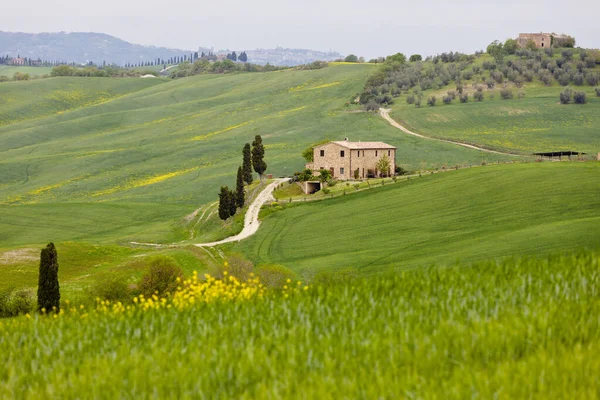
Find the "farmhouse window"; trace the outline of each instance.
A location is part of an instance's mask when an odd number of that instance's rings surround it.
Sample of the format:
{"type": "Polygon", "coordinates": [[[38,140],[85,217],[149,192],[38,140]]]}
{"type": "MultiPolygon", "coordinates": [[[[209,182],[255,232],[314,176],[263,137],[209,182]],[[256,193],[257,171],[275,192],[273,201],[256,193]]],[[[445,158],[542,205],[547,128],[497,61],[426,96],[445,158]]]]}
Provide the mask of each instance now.
{"type": "Polygon", "coordinates": [[[325,156],[325,151],[324,150],[320,150],[320,156],[323,157],[325,156]]]}
{"type": "Polygon", "coordinates": [[[360,149],[357,153],[357,157],[360,157],[360,149]]]}
{"type": "Polygon", "coordinates": [[[378,156],[378,152],[376,149],[375,154],[376,158],[378,156]]]}
{"type": "Polygon", "coordinates": [[[340,151],[340,157],[343,157],[341,158],[345,157],[345,151],[341,150],[343,151],[340,151]]]}
{"type": "Polygon", "coordinates": [[[340,168],[340,175],[344,175],[344,168],[342,168],[344,167],[340,168]]]}
{"type": "Polygon", "coordinates": [[[392,151],[388,150],[388,157],[391,156],[391,152],[392,151]]]}

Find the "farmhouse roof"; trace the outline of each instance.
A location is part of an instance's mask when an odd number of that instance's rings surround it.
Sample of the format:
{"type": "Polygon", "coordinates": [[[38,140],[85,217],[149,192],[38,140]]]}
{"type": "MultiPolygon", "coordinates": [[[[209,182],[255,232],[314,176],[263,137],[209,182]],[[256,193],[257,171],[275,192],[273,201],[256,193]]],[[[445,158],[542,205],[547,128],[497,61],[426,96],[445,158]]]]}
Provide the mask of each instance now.
{"type": "Polygon", "coordinates": [[[349,149],[361,149],[359,150],[368,149],[396,149],[396,147],[390,145],[383,142],[352,142],[345,140],[343,141],[333,141],[332,143],[345,147],[349,149]]]}

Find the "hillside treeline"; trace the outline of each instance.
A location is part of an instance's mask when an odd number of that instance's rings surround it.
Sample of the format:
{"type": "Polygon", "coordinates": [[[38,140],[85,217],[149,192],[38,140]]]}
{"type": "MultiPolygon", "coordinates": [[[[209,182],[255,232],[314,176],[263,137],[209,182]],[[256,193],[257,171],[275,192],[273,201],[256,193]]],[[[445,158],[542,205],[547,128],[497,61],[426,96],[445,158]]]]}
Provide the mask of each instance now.
{"type": "Polygon", "coordinates": [[[265,72],[286,69],[289,67],[278,67],[268,64],[264,65],[259,65],[248,63],[236,63],[230,59],[226,59],[221,61],[216,61],[212,62],[206,59],[201,58],[191,64],[189,61],[181,64],[171,73],[170,78],[178,78],[203,74],[220,74],[236,72],[265,72]]]}
{"type": "Polygon", "coordinates": [[[586,85],[595,86],[600,83],[600,50],[591,50],[566,48],[526,49],[516,49],[512,54],[503,49],[499,53],[494,42],[488,49],[488,56],[482,52],[471,55],[450,52],[427,58],[423,61],[407,62],[405,57],[390,56],[377,71],[368,78],[363,92],[360,96],[360,103],[366,105],[368,109],[374,109],[383,104],[390,104],[402,94],[412,92],[417,95],[430,89],[439,90],[453,83],[458,87],[468,82],[481,85],[491,89],[500,84],[504,86],[510,84],[518,88],[522,87],[524,83],[538,81],[546,85],[557,83],[563,86],[573,85],[578,86],[586,85]]]}

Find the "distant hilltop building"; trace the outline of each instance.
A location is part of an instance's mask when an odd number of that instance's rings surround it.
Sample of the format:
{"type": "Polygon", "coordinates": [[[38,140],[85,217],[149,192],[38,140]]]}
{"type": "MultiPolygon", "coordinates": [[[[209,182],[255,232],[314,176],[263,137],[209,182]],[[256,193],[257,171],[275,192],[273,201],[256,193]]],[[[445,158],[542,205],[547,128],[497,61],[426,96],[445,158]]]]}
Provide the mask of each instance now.
{"type": "Polygon", "coordinates": [[[12,65],[16,65],[21,66],[25,65],[25,59],[18,57],[20,58],[14,58],[10,60],[10,64],[12,65]]]}
{"type": "Polygon", "coordinates": [[[574,47],[575,43],[575,39],[572,37],[564,34],[548,33],[539,32],[541,33],[520,33],[517,42],[520,48],[527,48],[532,42],[535,46],[535,48],[562,47],[574,47]]]}

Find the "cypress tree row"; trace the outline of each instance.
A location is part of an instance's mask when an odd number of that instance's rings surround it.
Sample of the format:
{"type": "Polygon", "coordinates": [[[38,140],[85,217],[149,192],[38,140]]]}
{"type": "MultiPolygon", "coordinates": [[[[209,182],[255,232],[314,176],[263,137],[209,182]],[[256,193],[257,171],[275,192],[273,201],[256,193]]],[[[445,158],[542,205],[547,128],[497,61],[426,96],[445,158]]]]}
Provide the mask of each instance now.
{"type": "Polygon", "coordinates": [[[242,166],[238,167],[237,175],[236,188],[236,205],[241,208],[243,207],[245,203],[245,199],[244,184],[242,166]]]}
{"type": "Polygon", "coordinates": [[[47,313],[52,311],[56,312],[59,310],[60,296],[58,276],[58,267],[57,252],[54,243],[49,243],[46,248],[41,250],[38,289],[37,293],[38,305],[38,311],[45,310],[47,313]]]}
{"type": "Polygon", "coordinates": [[[237,208],[237,196],[235,191],[229,191],[228,205],[229,207],[229,216],[232,216],[236,214],[237,208]]]}
{"type": "Polygon", "coordinates": [[[222,186],[220,190],[219,197],[219,204],[218,213],[220,219],[225,220],[229,218],[230,214],[229,197],[230,192],[227,186],[222,186]]]}
{"type": "Polygon", "coordinates": [[[255,139],[252,143],[252,162],[254,169],[260,176],[262,181],[263,174],[267,168],[267,164],[263,161],[264,155],[264,147],[262,143],[262,139],[260,135],[256,135],[255,139]]]}
{"type": "Polygon", "coordinates": [[[251,150],[250,144],[246,143],[243,149],[243,162],[242,166],[243,172],[243,179],[247,184],[251,184],[253,180],[252,173],[251,150]]]}

